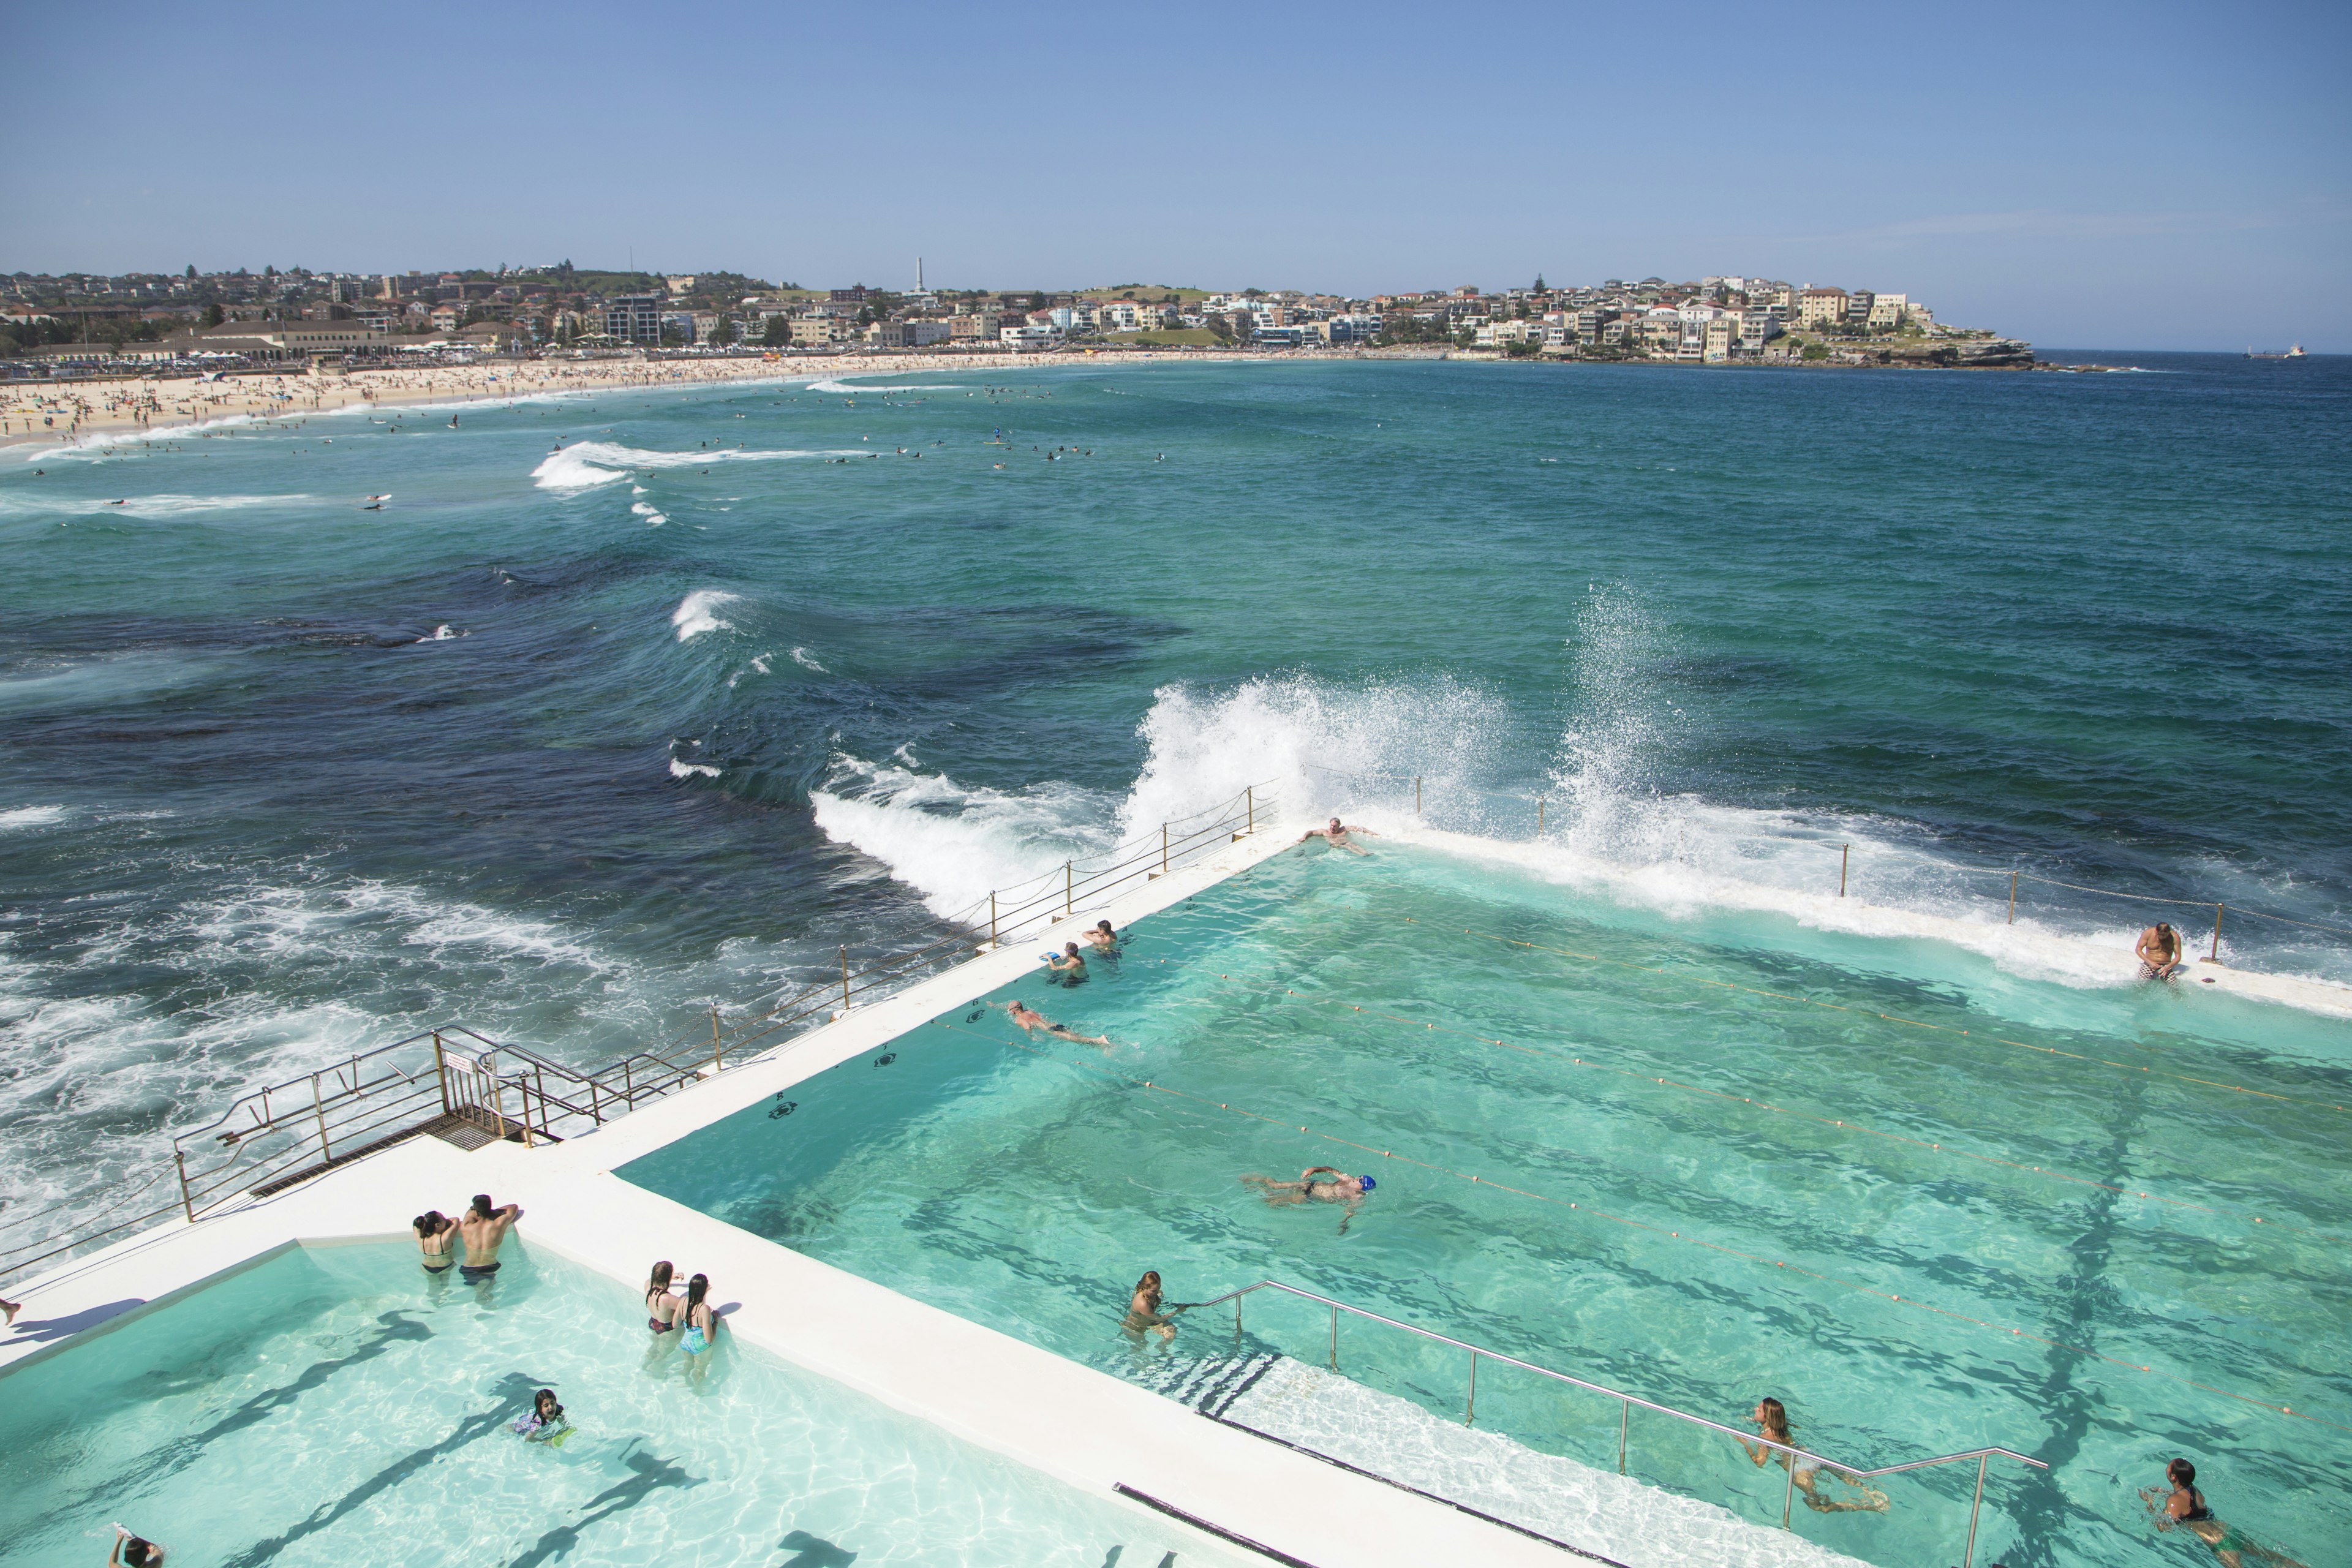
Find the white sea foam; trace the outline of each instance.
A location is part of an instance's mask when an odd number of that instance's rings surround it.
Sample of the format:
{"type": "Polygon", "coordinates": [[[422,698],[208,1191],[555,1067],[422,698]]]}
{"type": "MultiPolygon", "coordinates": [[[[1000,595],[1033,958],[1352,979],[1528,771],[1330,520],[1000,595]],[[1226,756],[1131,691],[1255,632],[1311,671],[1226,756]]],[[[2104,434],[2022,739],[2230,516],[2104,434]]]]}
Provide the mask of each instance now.
{"type": "Polygon", "coordinates": [[[920,893],[929,908],[940,914],[962,913],[993,889],[1005,889],[1044,874],[1071,858],[1084,858],[1108,847],[1113,801],[1071,785],[1050,782],[1011,792],[960,784],[950,778],[844,756],[836,758],[833,779],[811,795],[815,822],[829,837],[862,850],[920,893]]]}
{"type": "Polygon", "coordinates": [[[33,805],[0,810],[0,831],[20,830],[50,826],[65,820],[69,809],[61,805],[33,805]]]}
{"type": "Polygon", "coordinates": [[[732,628],[732,623],[719,617],[715,612],[720,606],[740,601],[740,595],[721,590],[705,589],[689,593],[674,611],[671,619],[678,641],[683,642],[710,631],[732,628]]]}
{"type": "Polygon", "coordinates": [[[825,668],[803,647],[795,646],[789,650],[789,657],[796,663],[813,671],[825,673],[825,668]]]}
{"type": "Polygon", "coordinates": [[[436,626],[432,633],[415,639],[417,643],[429,643],[454,639],[466,634],[455,632],[446,623],[436,626]]]}
{"type": "Polygon", "coordinates": [[[888,385],[866,385],[835,380],[826,380],[809,384],[810,392],[836,395],[883,395],[908,392],[929,392],[963,389],[961,384],[888,385]]]}
{"type": "Polygon", "coordinates": [[[205,496],[166,494],[122,497],[118,506],[114,499],[79,497],[65,498],[14,493],[0,497],[0,515],[65,514],[81,516],[110,515],[157,520],[268,506],[292,506],[313,502],[317,499],[306,493],[205,496]]]}
{"type": "Polygon", "coordinates": [[[650,450],[600,441],[583,441],[544,457],[531,473],[538,488],[572,493],[626,478],[634,470],[704,467],[729,462],[788,460],[868,455],[861,449],[824,450],[720,448],[672,452],[650,450]]]}
{"type": "Polygon", "coordinates": [[[631,508],[632,513],[646,518],[649,526],[659,527],[668,521],[667,517],[653,506],[646,502],[634,502],[631,508]]]}

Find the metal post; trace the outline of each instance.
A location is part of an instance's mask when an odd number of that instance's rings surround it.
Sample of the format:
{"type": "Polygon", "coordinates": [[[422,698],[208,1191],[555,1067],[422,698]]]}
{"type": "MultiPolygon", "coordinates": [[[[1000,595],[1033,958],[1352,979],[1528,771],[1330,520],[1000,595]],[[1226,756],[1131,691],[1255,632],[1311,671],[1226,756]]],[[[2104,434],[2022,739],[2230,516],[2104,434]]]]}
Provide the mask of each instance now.
{"type": "Polygon", "coordinates": [[[1785,1454],[1781,1456],[1789,1469],[1789,1479],[1784,1493],[1784,1506],[1782,1526],[1785,1531],[1790,1528],[1790,1512],[1792,1504],[1796,1466],[1793,1455],[1785,1454]]]}
{"type": "Polygon", "coordinates": [[[1539,839],[1544,831],[1546,801],[1544,797],[1538,796],[1538,837],[1539,839]]]}
{"type": "Polygon", "coordinates": [[[2216,914],[2210,948],[2209,952],[2209,962],[2218,963],[2218,944],[2224,905],[2217,902],[2216,914]]]}
{"type": "Polygon", "coordinates": [[[321,1162],[332,1163],[323,1110],[319,1073],[315,1072],[311,1075],[314,1101],[314,1114],[321,1145],[321,1162]]]}
{"type": "Polygon", "coordinates": [[[1242,1310],[1242,1295],[1237,1292],[1234,1299],[1234,1330],[1236,1352],[1239,1349],[1243,1331],[1242,1310]]]}
{"type": "Polygon", "coordinates": [[[1168,874],[1169,867],[1169,825],[1163,821],[1162,833],[1162,875],[1168,874]]]}
{"type": "Polygon", "coordinates": [[[2013,868],[2012,872],[2009,898],[2008,923],[2013,926],[2018,879],[2018,873],[2013,868]]]}
{"type": "Polygon", "coordinates": [[[1475,1381],[1478,1352],[1474,1348],[1470,1353],[1467,1404],[1465,1413],[1465,1426],[1475,1426],[1475,1381]]]}
{"type": "Polygon", "coordinates": [[[184,1152],[175,1148],[174,1156],[181,1190],[183,1194],[184,1209],[190,1223],[194,1223],[195,1218],[185,1171],[184,1152]]]}
{"type": "Polygon", "coordinates": [[[1967,1544],[1964,1553],[1962,1568],[1972,1568],[1973,1545],[1976,1536],[1987,1466],[1990,1456],[1980,1456],[1979,1471],[1971,1510],[1967,1544]]]}
{"type": "Polygon", "coordinates": [[[845,1009],[850,1005],[851,998],[849,968],[847,963],[845,944],[840,948],[840,959],[843,984],[843,1000],[845,1009]]]}
{"type": "Polygon", "coordinates": [[[714,1071],[723,1068],[723,1053],[720,1042],[720,1023],[719,1010],[715,1003],[710,1007],[714,1071]]]}
{"type": "Polygon", "coordinates": [[[1845,844],[1842,846],[1841,861],[1841,877],[1838,897],[1843,898],[1846,896],[1847,870],[1850,855],[1850,844],[1845,844]]]}
{"type": "Polygon", "coordinates": [[[1245,809],[1247,816],[1247,831],[1254,835],[1255,828],[1254,813],[1254,786],[1245,786],[1245,809]]]}
{"type": "Polygon", "coordinates": [[[439,1033],[436,1029],[432,1036],[435,1053],[435,1060],[436,1078],[440,1085],[443,1110],[446,1115],[452,1110],[449,1097],[449,1087],[445,1067],[443,1041],[439,1033]]]}
{"type": "Polygon", "coordinates": [[[997,932],[997,895],[992,889],[989,896],[990,907],[990,942],[992,949],[998,942],[997,932]]]}
{"type": "Polygon", "coordinates": [[[1416,819],[1420,818],[1422,815],[1422,780],[1421,775],[1414,775],[1415,808],[1416,819]]]}
{"type": "Polygon", "coordinates": [[[1627,1435],[1630,1420],[1630,1399],[1621,1401],[1621,1425],[1619,1467],[1621,1476],[1626,1474],[1627,1435]]]}
{"type": "Polygon", "coordinates": [[[1066,858],[1066,920],[1074,912],[1074,879],[1073,862],[1066,858]]]}
{"type": "Polygon", "coordinates": [[[1331,1371],[1337,1372],[1337,1334],[1339,1323],[1339,1310],[1336,1305],[1331,1309],[1330,1331],[1330,1344],[1328,1363],[1331,1371]]]}

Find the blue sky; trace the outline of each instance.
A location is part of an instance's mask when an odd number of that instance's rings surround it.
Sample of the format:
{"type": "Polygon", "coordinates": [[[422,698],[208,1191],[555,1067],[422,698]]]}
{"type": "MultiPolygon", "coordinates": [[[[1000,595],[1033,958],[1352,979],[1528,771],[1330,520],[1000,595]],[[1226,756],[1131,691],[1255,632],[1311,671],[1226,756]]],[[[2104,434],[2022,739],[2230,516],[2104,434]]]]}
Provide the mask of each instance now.
{"type": "Polygon", "coordinates": [[[1552,6],[855,7],[572,5],[561,9],[424,1],[398,5],[120,5],[97,31],[71,6],[16,10],[0,271],[291,266],[371,271],[554,260],[687,271],[722,267],[807,284],[910,283],[919,253],[935,287],[1067,287],[1132,281],[1349,290],[1742,272],[1912,294],[1948,320],[2073,346],[2352,349],[2352,7],[2340,4],[1552,6]]]}

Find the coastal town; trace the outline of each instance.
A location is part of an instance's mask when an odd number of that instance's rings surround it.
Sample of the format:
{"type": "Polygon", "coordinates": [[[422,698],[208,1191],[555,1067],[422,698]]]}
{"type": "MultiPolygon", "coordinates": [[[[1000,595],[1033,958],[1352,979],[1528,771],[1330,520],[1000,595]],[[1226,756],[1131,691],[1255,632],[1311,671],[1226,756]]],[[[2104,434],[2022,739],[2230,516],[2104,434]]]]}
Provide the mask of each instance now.
{"type": "Polygon", "coordinates": [[[1670,282],[1659,277],[1488,289],[1470,286],[1353,298],[1289,289],[1208,290],[1137,283],[1076,290],[927,289],[919,260],[913,288],[804,288],[735,273],[667,274],[583,270],[566,263],[459,271],[362,274],[285,270],[2,277],[0,287],[0,377],[16,380],[457,364],[495,360],[781,360],[849,355],[1048,354],[1061,353],[1333,353],[1748,365],[2029,368],[2031,345],[1979,329],[1950,326],[1907,294],[1733,275],[1670,282]]]}

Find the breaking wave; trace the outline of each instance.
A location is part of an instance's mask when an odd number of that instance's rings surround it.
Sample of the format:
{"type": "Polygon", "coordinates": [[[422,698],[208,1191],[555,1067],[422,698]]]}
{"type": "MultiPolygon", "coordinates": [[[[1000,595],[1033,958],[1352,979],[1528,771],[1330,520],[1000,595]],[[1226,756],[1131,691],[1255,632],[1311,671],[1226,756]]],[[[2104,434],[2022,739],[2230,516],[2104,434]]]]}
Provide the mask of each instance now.
{"type": "Polygon", "coordinates": [[[824,450],[724,448],[673,452],[649,450],[601,441],[583,441],[547,455],[531,472],[538,488],[572,494],[619,479],[636,470],[700,467],[728,462],[787,460],[868,455],[862,449],[824,450]]]}
{"type": "Polygon", "coordinates": [[[732,628],[732,623],[719,618],[715,612],[719,606],[740,601],[740,595],[721,590],[705,589],[688,594],[672,614],[671,619],[678,642],[685,642],[709,631],[732,628]]]}

